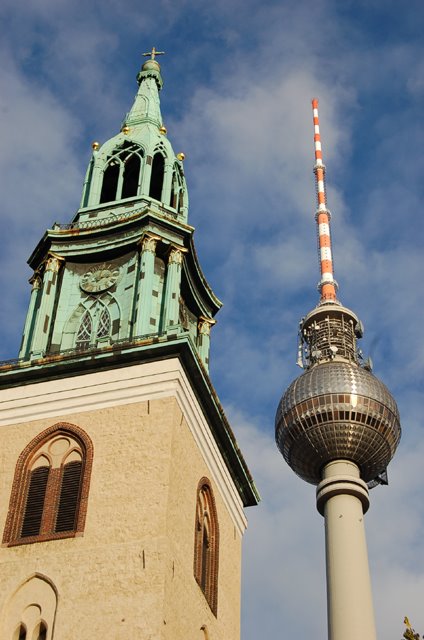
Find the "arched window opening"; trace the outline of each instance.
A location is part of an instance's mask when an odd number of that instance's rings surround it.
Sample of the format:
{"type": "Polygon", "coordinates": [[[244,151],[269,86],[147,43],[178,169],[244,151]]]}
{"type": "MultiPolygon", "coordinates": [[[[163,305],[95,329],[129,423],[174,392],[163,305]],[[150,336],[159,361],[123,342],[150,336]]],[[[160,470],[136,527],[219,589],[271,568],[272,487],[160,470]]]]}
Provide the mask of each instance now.
{"type": "Polygon", "coordinates": [[[176,208],[177,195],[176,194],[176,173],[174,169],[173,173],[171,186],[170,203],[169,203],[171,207],[176,208]]]}
{"type": "Polygon", "coordinates": [[[184,182],[182,170],[180,166],[176,163],[174,166],[172,181],[171,191],[170,206],[174,207],[180,213],[182,209],[184,204],[184,182]]]}
{"type": "Polygon", "coordinates": [[[34,636],[36,640],[46,640],[47,636],[47,627],[44,622],[41,622],[34,636]]]}
{"type": "Polygon", "coordinates": [[[112,155],[107,158],[107,163],[104,172],[102,187],[100,197],[100,204],[136,196],[139,192],[139,188],[143,154],[142,148],[139,145],[126,140],[120,147],[114,151],[112,155]]]}
{"type": "Polygon", "coordinates": [[[199,483],[197,496],[195,530],[194,555],[194,576],[202,591],[213,613],[217,615],[218,580],[219,550],[219,531],[217,515],[214,497],[210,483],[208,479],[204,478],[199,483]]]}
{"type": "Polygon", "coordinates": [[[76,341],[76,349],[88,349],[90,343],[93,330],[93,325],[92,318],[90,313],[87,309],[82,317],[79,329],[77,334],[76,341]]]}
{"type": "Polygon", "coordinates": [[[118,160],[112,160],[105,169],[104,174],[101,193],[100,198],[100,204],[117,200],[117,190],[120,171],[120,164],[118,160]]]}
{"type": "Polygon", "coordinates": [[[122,192],[122,198],[126,198],[138,195],[140,168],[140,157],[135,154],[131,154],[124,162],[125,165],[124,170],[124,174],[122,192]]]}
{"type": "Polygon", "coordinates": [[[151,177],[149,196],[161,202],[162,198],[162,193],[164,174],[164,156],[160,153],[155,153],[152,164],[151,177]]]}
{"type": "Polygon", "coordinates": [[[27,630],[24,624],[20,624],[16,631],[13,635],[13,640],[27,640],[27,630]]]}
{"type": "Polygon", "coordinates": [[[17,463],[3,541],[9,544],[20,544],[72,536],[83,531],[84,527],[92,459],[92,445],[87,435],[77,427],[63,423],[50,428],[35,438],[22,453],[17,463]]]}
{"type": "Polygon", "coordinates": [[[101,300],[95,300],[93,305],[90,310],[86,309],[82,316],[75,340],[75,348],[78,350],[85,350],[96,346],[97,341],[111,336],[112,326],[111,315],[105,303],[101,300]]]}

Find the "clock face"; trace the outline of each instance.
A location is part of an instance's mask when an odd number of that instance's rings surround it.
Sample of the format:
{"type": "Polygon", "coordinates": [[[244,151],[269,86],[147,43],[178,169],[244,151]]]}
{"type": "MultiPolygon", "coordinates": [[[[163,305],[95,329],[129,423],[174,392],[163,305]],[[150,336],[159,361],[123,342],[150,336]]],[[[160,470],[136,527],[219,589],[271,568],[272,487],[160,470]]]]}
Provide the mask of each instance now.
{"type": "Polygon", "coordinates": [[[116,283],[120,273],[119,268],[112,264],[102,264],[94,266],[81,276],[80,283],[81,289],[89,293],[98,293],[106,290],[116,283]]]}

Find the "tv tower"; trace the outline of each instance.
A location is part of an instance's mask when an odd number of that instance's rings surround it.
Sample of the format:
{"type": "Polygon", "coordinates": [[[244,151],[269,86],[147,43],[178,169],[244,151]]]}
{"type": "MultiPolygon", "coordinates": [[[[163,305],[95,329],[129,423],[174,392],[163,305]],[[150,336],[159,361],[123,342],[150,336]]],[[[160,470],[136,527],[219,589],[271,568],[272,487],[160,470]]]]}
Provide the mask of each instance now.
{"type": "Polygon", "coordinates": [[[333,271],[330,226],[331,214],[327,207],[325,184],[325,167],[322,156],[317,99],[312,99],[314,126],[315,166],[318,206],[316,214],[321,278],[318,286],[321,301],[300,323],[298,363],[306,371],[292,382],[279,403],[275,422],[277,446],[291,468],[304,480],[316,485],[317,510],[325,517],[328,629],[329,640],[375,640],[376,636],[363,514],[369,508],[369,488],[387,481],[386,468],[394,454],[401,435],[400,420],[396,402],[384,384],[372,374],[370,360],[364,362],[357,346],[357,339],[363,336],[363,326],[357,316],[339,302],[333,271]]]}

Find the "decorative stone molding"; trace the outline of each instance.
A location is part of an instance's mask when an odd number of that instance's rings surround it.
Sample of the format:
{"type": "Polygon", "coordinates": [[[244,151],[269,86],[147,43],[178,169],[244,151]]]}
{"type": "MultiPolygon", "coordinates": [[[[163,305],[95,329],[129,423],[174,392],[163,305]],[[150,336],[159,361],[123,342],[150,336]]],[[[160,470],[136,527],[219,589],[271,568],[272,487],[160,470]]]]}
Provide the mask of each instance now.
{"type": "Polygon", "coordinates": [[[38,290],[41,288],[42,280],[41,276],[40,276],[39,272],[34,272],[33,276],[29,279],[29,282],[32,286],[32,291],[38,290]]]}
{"type": "Polygon", "coordinates": [[[216,322],[215,320],[211,318],[207,318],[203,316],[200,316],[199,319],[198,324],[198,328],[199,334],[209,336],[212,326],[217,323],[216,322]]]}
{"type": "Polygon", "coordinates": [[[53,253],[49,253],[47,258],[45,261],[45,269],[46,271],[50,271],[56,273],[58,273],[62,265],[64,264],[65,260],[64,258],[58,255],[53,253]]]}
{"type": "Polygon", "coordinates": [[[160,240],[160,237],[155,235],[145,234],[140,241],[141,249],[143,252],[147,251],[153,253],[155,255],[157,242],[160,240]]]}

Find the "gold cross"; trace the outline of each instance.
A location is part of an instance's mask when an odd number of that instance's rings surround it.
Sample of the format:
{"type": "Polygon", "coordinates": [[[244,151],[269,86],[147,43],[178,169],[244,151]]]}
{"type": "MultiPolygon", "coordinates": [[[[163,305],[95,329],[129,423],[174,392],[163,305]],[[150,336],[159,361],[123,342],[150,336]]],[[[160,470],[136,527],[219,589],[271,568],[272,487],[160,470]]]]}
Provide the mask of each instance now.
{"type": "Polygon", "coordinates": [[[151,48],[153,49],[149,52],[141,54],[144,56],[151,56],[151,60],[155,60],[155,57],[158,55],[163,55],[166,53],[162,51],[156,51],[156,48],[154,47],[151,48]]]}

